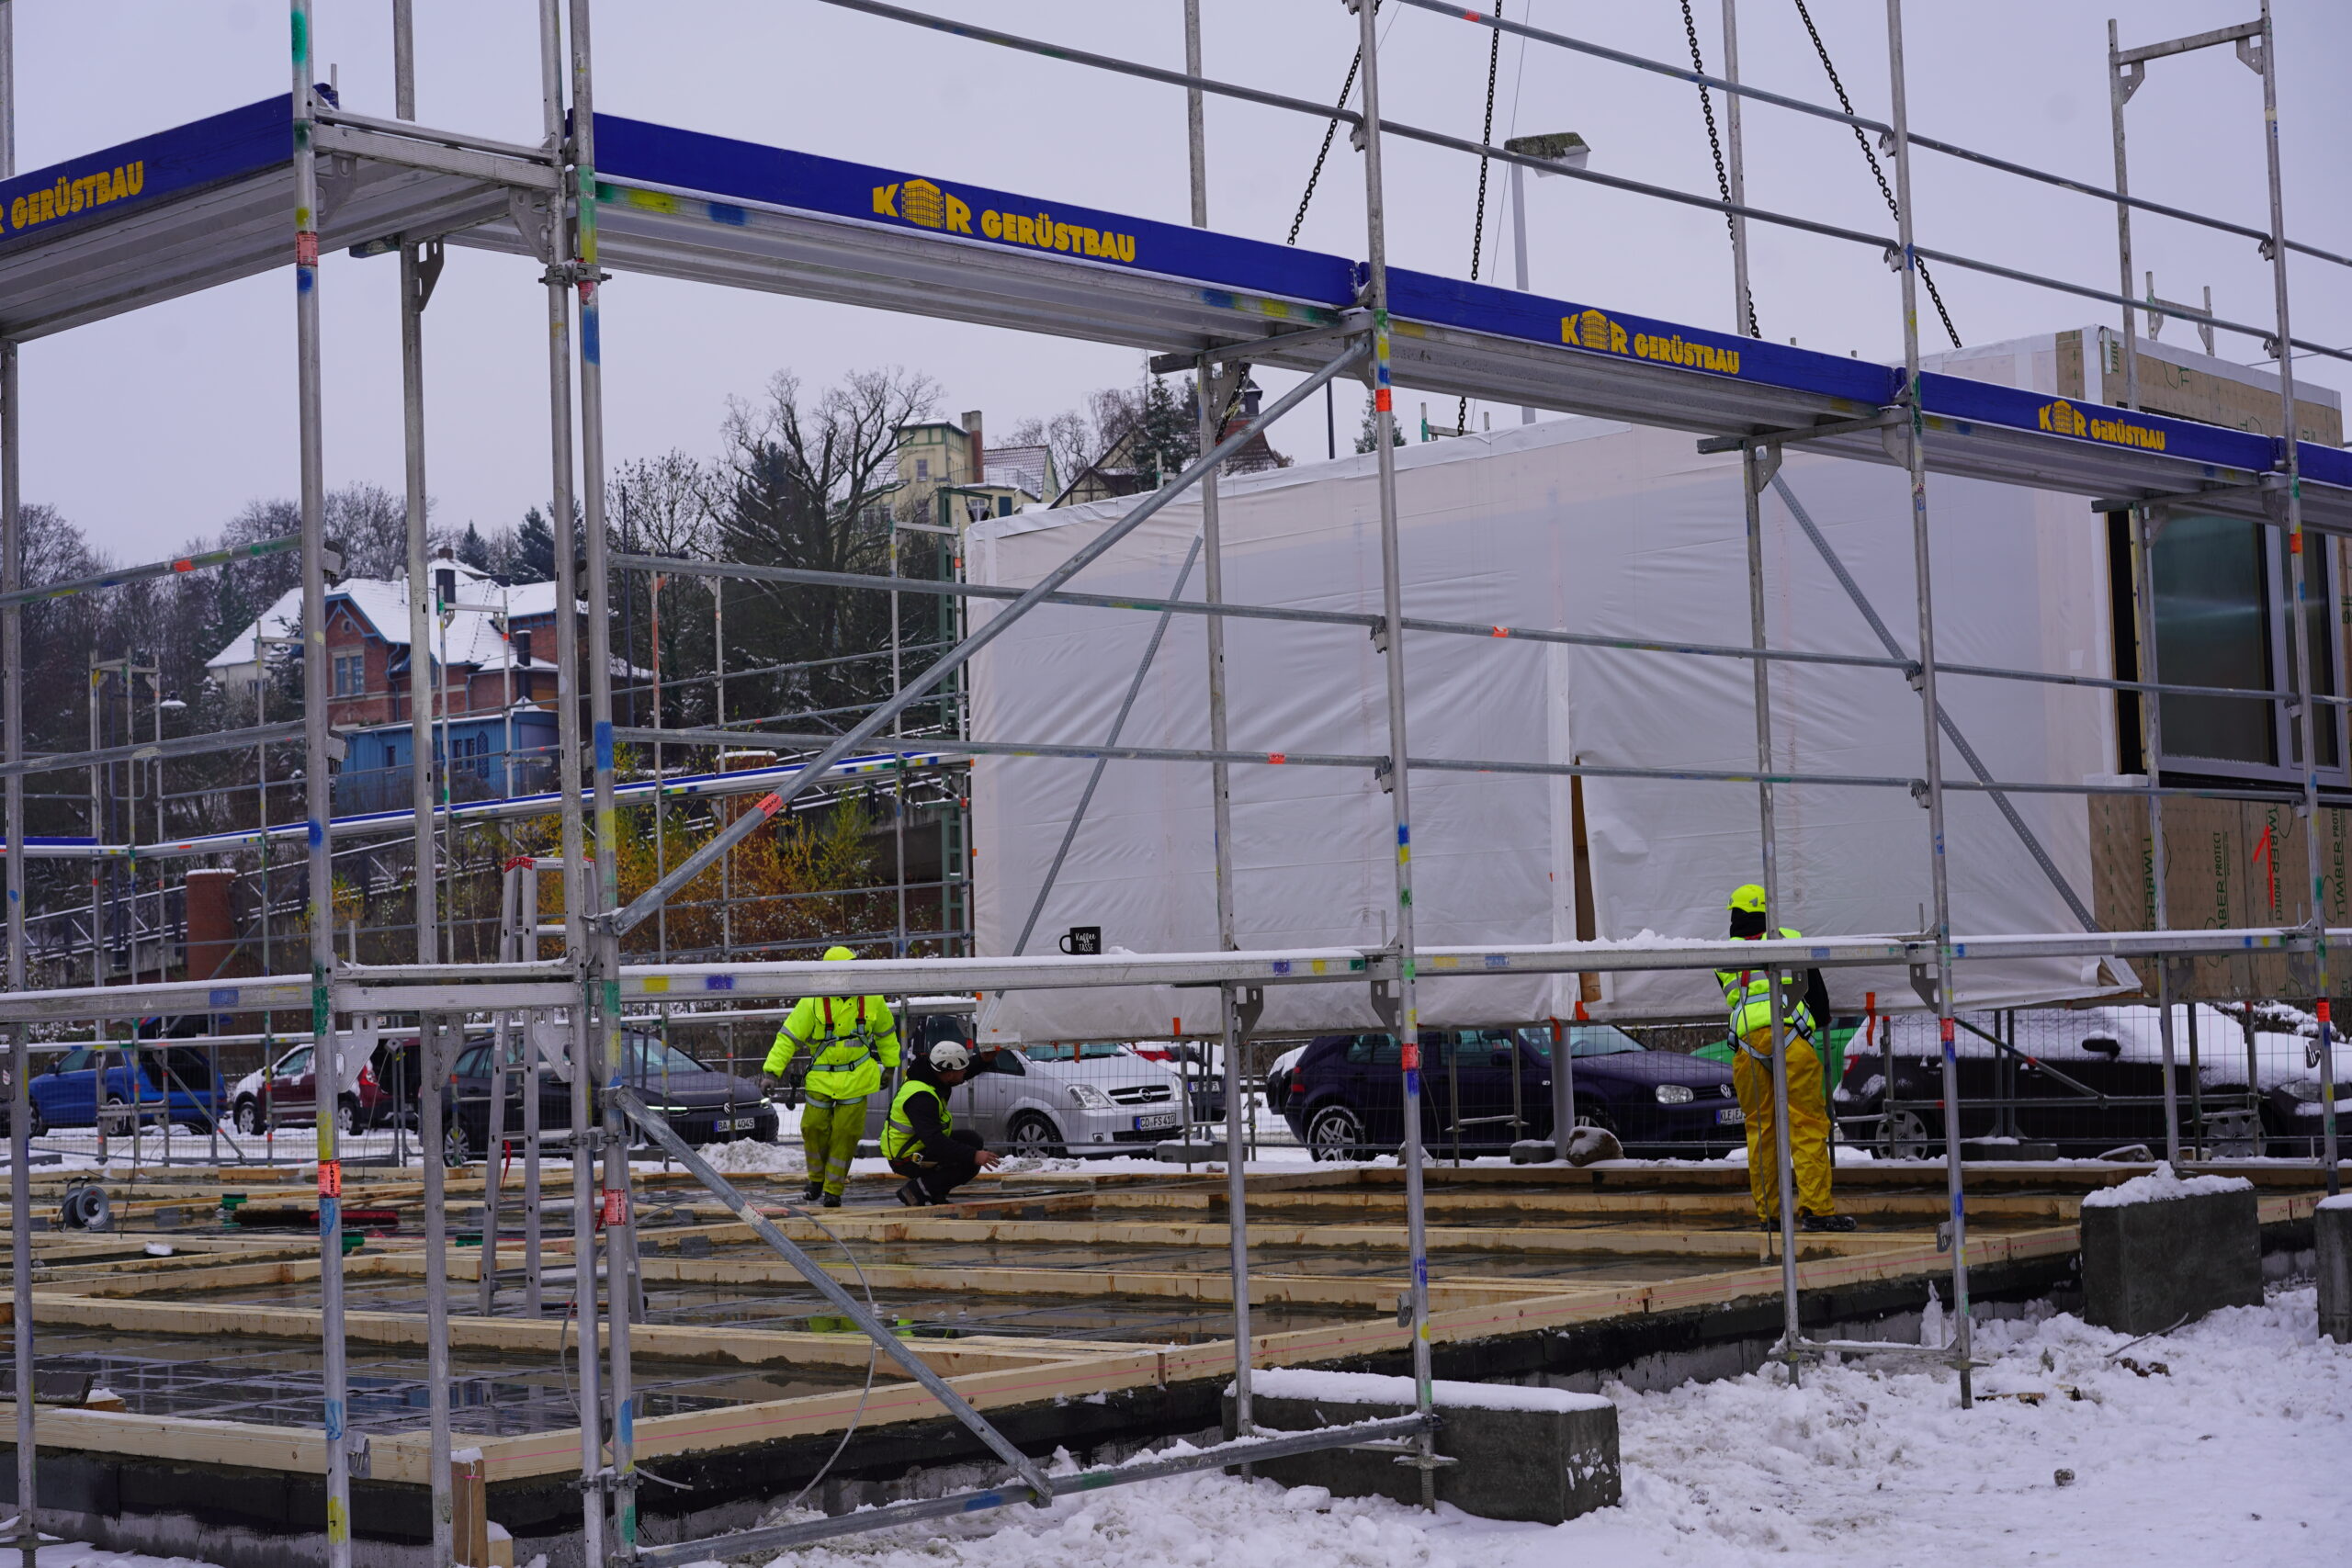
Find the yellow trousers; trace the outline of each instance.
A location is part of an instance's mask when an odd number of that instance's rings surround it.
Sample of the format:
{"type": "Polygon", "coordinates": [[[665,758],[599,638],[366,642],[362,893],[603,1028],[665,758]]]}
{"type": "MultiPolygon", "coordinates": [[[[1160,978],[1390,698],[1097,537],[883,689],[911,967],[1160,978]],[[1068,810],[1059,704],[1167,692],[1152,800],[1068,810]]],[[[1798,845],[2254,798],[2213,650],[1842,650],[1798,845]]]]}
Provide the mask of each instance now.
{"type": "MultiPolygon", "coordinates": [[[[1792,1033],[1786,1033],[1787,1087],[1793,1185],[1800,1213],[1825,1216],[1835,1212],[1831,1180],[1830,1128],[1825,1102],[1822,1063],[1812,1043],[1792,1033]]],[[[1759,1218],[1775,1221],[1779,1214],[1773,1084],[1770,1065],[1741,1051],[1735,1061],[1735,1085],[1744,1115],[1751,1194],[1759,1218]]],[[[1758,1030],[1747,1036],[1748,1045],[1770,1053],[1770,1030],[1758,1030]]]]}
{"type": "Polygon", "coordinates": [[[801,1123],[807,1179],[838,1197],[845,1190],[853,1159],[865,1122],[865,1100],[862,1098],[836,1102],[811,1097],[802,1108],[801,1123]]]}

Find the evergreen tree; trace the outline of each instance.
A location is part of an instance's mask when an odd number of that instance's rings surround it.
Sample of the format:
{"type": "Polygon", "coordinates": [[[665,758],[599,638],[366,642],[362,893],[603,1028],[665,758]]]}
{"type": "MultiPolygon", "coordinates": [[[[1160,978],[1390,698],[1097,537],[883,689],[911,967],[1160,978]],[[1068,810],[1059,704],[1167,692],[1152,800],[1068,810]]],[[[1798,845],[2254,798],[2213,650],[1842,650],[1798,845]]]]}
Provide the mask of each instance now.
{"type": "Polygon", "coordinates": [[[478,570],[488,572],[492,570],[492,555],[489,545],[470,520],[456,543],[454,553],[457,560],[478,570]]]}
{"type": "Polygon", "coordinates": [[[548,516],[534,506],[526,513],[515,531],[512,554],[507,565],[512,580],[518,582],[549,581],[555,578],[555,539],[548,516]]]}
{"type": "MultiPolygon", "coordinates": [[[[1376,446],[1376,411],[1374,400],[1368,393],[1364,400],[1361,426],[1354,442],[1354,450],[1360,454],[1373,453],[1376,446]]],[[[1403,446],[1406,443],[1401,429],[1397,427],[1392,417],[1391,434],[1391,446],[1403,446]]]]}

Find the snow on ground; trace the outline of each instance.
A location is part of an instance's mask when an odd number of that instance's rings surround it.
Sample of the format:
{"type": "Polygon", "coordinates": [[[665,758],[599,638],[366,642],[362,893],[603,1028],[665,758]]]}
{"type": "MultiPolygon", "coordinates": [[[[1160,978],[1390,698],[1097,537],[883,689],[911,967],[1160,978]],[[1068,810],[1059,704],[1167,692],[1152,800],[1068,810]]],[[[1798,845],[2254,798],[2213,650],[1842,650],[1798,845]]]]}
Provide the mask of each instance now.
{"type": "Polygon", "coordinates": [[[1200,1475],[1090,1493],[1036,1513],[1023,1507],[743,1561],[782,1568],[1551,1568],[1583,1562],[1620,1568],[1699,1568],[1964,1561],[1978,1568],[2126,1561],[2139,1568],[2337,1565],[2352,1551],[2352,1486],[2339,1460],[2352,1429],[2352,1348],[2314,1342],[2314,1292],[2301,1288],[2141,1344],[2064,1314],[1980,1325],[1977,1409],[1960,1411],[1951,1373],[1848,1364],[1816,1368],[1792,1391],[1775,1371],[1644,1394],[1618,1388],[1626,1483],[1624,1504],[1557,1528],[1500,1524],[1443,1509],[1434,1517],[1379,1500],[1334,1500],[1316,1490],[1200,1475]]]}

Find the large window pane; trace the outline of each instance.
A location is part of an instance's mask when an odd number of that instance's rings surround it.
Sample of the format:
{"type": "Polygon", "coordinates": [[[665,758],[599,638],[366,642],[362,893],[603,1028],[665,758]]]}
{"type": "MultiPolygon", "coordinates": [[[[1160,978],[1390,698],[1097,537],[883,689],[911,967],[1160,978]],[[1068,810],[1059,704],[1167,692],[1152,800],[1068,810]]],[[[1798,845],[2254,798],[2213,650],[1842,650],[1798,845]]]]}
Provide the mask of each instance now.
{"type": "MultiPolygon", "coordinates": [[[[2316,693],[2324,697],[2337,694],[2336,659],[2333,636],[2334,617],[2329,592],[2335,570],[2333,540],[2307,535],[2306,603],[2304,612],[2316,677],[2316,693]]],[[[2339,767],[2338,732],[2341,709],[2324,704],[2314,706],[2313,718],[2317,752],[2322,768],[2339,767]]],[[[2300,727],[2290,725],[2290,750],[2298,761],[2301,757],[2300,727]]],[[[2287,650],[2289,668],[2295,669],[2296,650],[2290,637],[2287,650]]]]}
{"type": "MultiPolygon", "coordinates": [[[[2265,541],[2256,524],[2191,514],[2166,522],[2153,550],[2158,671],[2163,682],[2261,690],[2272,689],[2265,541]]],[[[2161,699],[2162,748],[2166,760],[2204,758],[2265,766],[2278,764],[2273,705],[2263,702],[2167,695],[2161,699]]]]}

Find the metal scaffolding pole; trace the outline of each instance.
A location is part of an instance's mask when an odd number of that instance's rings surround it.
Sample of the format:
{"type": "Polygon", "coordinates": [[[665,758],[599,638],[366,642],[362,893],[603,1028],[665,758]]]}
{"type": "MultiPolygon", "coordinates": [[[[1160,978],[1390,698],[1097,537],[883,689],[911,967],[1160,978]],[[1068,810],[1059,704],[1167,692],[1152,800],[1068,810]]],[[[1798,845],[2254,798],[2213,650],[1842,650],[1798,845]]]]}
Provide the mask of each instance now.
{"type": "MultiPolygon", "coordinates": [[[[29,1055],[28,1027],[21,1024],[10,1029],[10,1177],[12,1320],[17,1533],[23,1568],[35,1568],[39,1532],[36,1402],[28,1393],[34,1387],[36,1368],[31,1247],[29,1055]]],[[[21,449],[19,360],[17,344],[0,341],[0,587],[12,594],[22,588],[21,449]]],[[[23,775],[11,769],[0,788],[5,796],[7,987],[20,991],[27,984],[23,775]]],[[[5,669],[5,708],[0,714],[6,762],[23,759],[23,655],[21,603],[0,604],[0,662],[5,669]]],[[[0,0],[0,179],[15,174],[15,85],[12,0],[0,0]]]]}
{"type": "MultiPolygon", "coordinates": [[[[1375,6],[1367,0],[1352,0],[1359,22],[1361,136],[1366,189],[1367,279],[1364,299],[1373,314],[1374,427],[1385,624],[1378,635],[1384,658],[1389,758],[1385,781],[1391,795],[1394,829],[1397,975],[1395,1002],[1401,1058],[1411,1343],[1417,1412],[1427,1417],[1433,1408],[1423,1160],[1421,1072],[1417,1010],[1417,950],[1414,938],[1400,543],[1393,437],[1394,430],[1375,6]]],[[[1421,1501],[1434,1511],[1434,1436],[1423,1434],[1416,1457],[1421,1476],[1421,1501]]]]}
{"type": "MultiPolygon", "coordinates": [[[[600,335],[600,287],[596,231],[591,0],[570,0],[573,159],[576,186],[573,268],[581,321],[578,347],[581,479],[586,575],[590,705],[594,731],[594,906],[598,918],[591,931],[585,1009],[602,1029],[601,1080],[610,1087],[624,1081],[624,1049],[619,997],[619,929],[604,916],[620,908],[615,775],[600,335]]],[[[609,1472],[603,1478],[610,1490],[615,1529],[610,1549],[625,1558],[637,1548],[636,1469],[633,1453],[634,1412],[629,1336],[636,1255],[627,1119],[608,1094],[603,1119],[604,1180],[601,1219],[605,1236],[605,1289],[612,1418],[609,1472]]],[[[593,1337],[583,1332],[583,1350],[593,1346],[593,1337]]],[[[583,1309],[582,1329],[593,1320],[583,1309]]]]}
{"type": "Polygon", "coordinates": [[[1932,890],[1931,931],[1936,942],[1935,980],[1941,1049],[1944,1134],[1951,1220],[1955,1338],[1952,1345],[1963,1409],[1973,1406],[1971,1359],[1973,1330],[1970,1308],[1955,1036],[1951,934],[1946,852],[1944,792],[1937,689],[1925,441],[1917,316],[1918,253],[1913,245],[1913,213],[1901,0],[1886,0],[1890,80],[1905,350],[1905,392],[1909,418],[1907,449],[1919,631],[1918,656],[1932,890]]]}
{"type": "MultiPolygon", "coordinates": [[[[1746,218],[1735,211],[1728,218],[1733,255],[1734,333],[1744,335],[1757,335],[1749,279],[1746,218]]],[[[1725,95],[1724,111],[1725,170],[1730,202],[1736,206],[1746,206],[1743,126],[1744,96],[1736,91],[1725,95]]],[[[1723,62],[1724,78],[1736,85],[1740,77],[1736,0],[1722,0],[1723,62]]]]}
{"type": "MultiPolygon", "coordinates": [[[[573,994],[584,1003],[589,891],[581,807],[580,648],[572,442],[571,261],[561,198],[550,207],[542,238],[549,327],[551,502],[557,590],[559,773],[566,960],[579,979],[573,994]]],[[[594,1345],[596,1246],[589,1021],[585,1006],[573,1004],[569,1020],[574,1292],[584,1348],[594,1345]]],[[[602,1487],[604,1410],[600,1358],[588,1348],[579,1357],[583,1561],[594,1568],[605,1561],[605,1500],[602,1487]]],[[[545,138],[549,148],[560,152],[566,129],[561,0],[538,0],[545,138]]]]}
{"type": "MultiPolygon", "coordinates": [[[[32,1280],[28,1029],[21,1024],[10,1029],[10,1184],[12,1315],[17,1538],[23,1568],[36,1568],[39,1529],[35,1382],[36,1357],[32,1280]]],[[[15,597],[23,588],[19,352],[14,342],[0,342],[0,589],[10,596],[0,604],[0,755],[12,765],[24,756],[22,603],[15,597]]],[[[7,989],[22,990],[27,982],[25,908],[24,798],[22,775],[12,768],[0,784],[0,802],[5,804],[7,989]]],[[[13,0],[0,0],[0,179],[16,174],[13,0]]]]}
{"type": "Polygon", "coordinates": [[[2324,879],[2320,838],[2315,705],[2309,696],[2318,689],[2311,633],[2309,570],[2302,523],[2297,400],[2290,317],[2290,294],[2278,118],[2276,42],[2270,0],[2262,0],[2258,69],[2262,79],[2270,238],[2267,249],[2272,266],[2286,477],[2283,505],[2293,591],[2294,699],[2311,904],[2307,924],[2313,934],[2314,984],[2318,1025],[2317,1061],[2321,1088],[2324,1164],[2328,1193],[2338,1193],[2341,1182],[2330,1010],[2330,967],[2324,916],[2324,879]]]}
{"type": "MultiPolygon", "coordinates": [[[[430,283],[421,268],[421,246],[404,236],[399,248],[412,761],[411,798],[414,813],[413,886],[416,963],[426,965],[441,959],[436,903],[431,727],[438,672],[429,652],[427,507],[424,440],[422,317],[430,283]]],[[[439,1135],[442,1130],[445,1034],[439,1014],[420,1017],[418,1086],[422,1151],[431,1549],[435,1564],[450,1561],[455,1515],[450,1473],[450,1373],[445,1174],[439,1135]]],[[[412,122],[416,117],[413,0],[392,0],[392,29],[396,118],[412,122]]]]}
{"type": "Polygon", "coordinates": [[[289,0],[291,27],[295,256],[300,481],[302,646],[305,740],[304,791],[308,841],[307,915],[317,1081],[331,1090],[315,1096],[324,1423],[326,1435],[326,1538],[328,1568],[349,1568],[351,1451],[355,1438],[347,1427],[347,1378],[340,1206],[342,1178],[337,1123],[342,1064],[332,1017],[330,980],[334,965],[328,709],[330,690],[325,624],[323,484],[317,214],[319,189],[313,135],[313,39],[310,0],[289,0]]]}
{"type": "MultiPolygon", "coordinates": [[[[1781,966],[1767,966],[1770,1089],[1775,1114],[1773,1156],[1781,1253],[1783,1318],[1782,1349],[1791,1383],[1801,1380],[1798,1348],[1801,1333],[1796,1255],[1796,1222],[1788,1077],[1787,1032],[1781,966]]],[[[1767,936],[1778,936],[1780,915],[1769,663],[1760,659],[1751,661],[1758,776],[1757,780],[1761,880],[1765,892],[1767,936]]],[[[1780,448],[1770,447],[1741,454],[1752,643],[1759,650],[1768,644],[1760,498],[1767,469],[1779,466],[1780,448]]],[[[1734,1050],[1748,1051],[1746,1041],[1735,1039],[1734,1050]]]]}
{"type": "MultiPolygon", "coordinates": [[[[2144,61],[2123,64],[2118,48],[2117,23],[2109,19],[2109,65],[2120,289],[2125,296],[2132,294],[2132,203],[2129,197],[2124,106],[2144,78],[2144,61]]],[[[2140,666],[2134,673],[2151,683],[2158,679],[2152,552],[2162,525],[2150,507],[2133,507],[2130,513],[2140,666]]],[[[2177,1167],[2181,1158],[2170,962],[2158,959],[2155,976],[2161,1047],[2166,1159],[2177,1167]]],[[[2148,807],[2154,926],[2161,930],[2169,923],[2162,798],[2151,795],[2148,807]]],[[[2140,411],[2136,309],[2128,303],[2122,307],[2121,366],[2124,381],[2123,406],[2140,411]]],[[[2159,701],[2152,694],[2142,701],[2143,765],[2152,784],[2160,778],[2161,761],[2159,701]]],[[[2105,400],[2103,385],[2095,400],[2105,400]]]]}
{"type": "MultiPolygon", "coordinates": [[[[1251,1405],[1251,1345],[1247,1213],[1243,1038],[1236,987],[1219,987],[1221,1071],[1224,1090],[1229,1245],[1236,1360],[1234,1393],[1237,1430],[1245,1435],[1254,1430],[1251,1405]]],[[[1219,948],[1227,952],[1238,949],[1228,764],[1218,761],[1210,764],[1216,908],[1219,948]]],[[[1217,365],[1205,355],[1199,360],[1195,381],[1199,450],[1214,450],[1222,437],[1227,408],[1249,370],[1240,359],[1217,365]]],[[[1223,616],[1210,615],[1205,622],[1210,747],[1217,752],[1227,750],[1228,731],[1223,616]]],[[[1205,601],[1214,606],[1224,601],[1217,470],[1213,468],[1199,479],[1205,601]]],[[[1192,223],[1196,229],[1208,227],[1204,106],[1199,88],[1190,88],[1186,98],[1192,223]]],[[[1186,72],[1198,77],[1203,57],[1199,0],[1184,0],[1186,72]]],[[[1183,1089],[1185,1123],[1192,1123],[1189,1079],[1183,1089]]]]}

